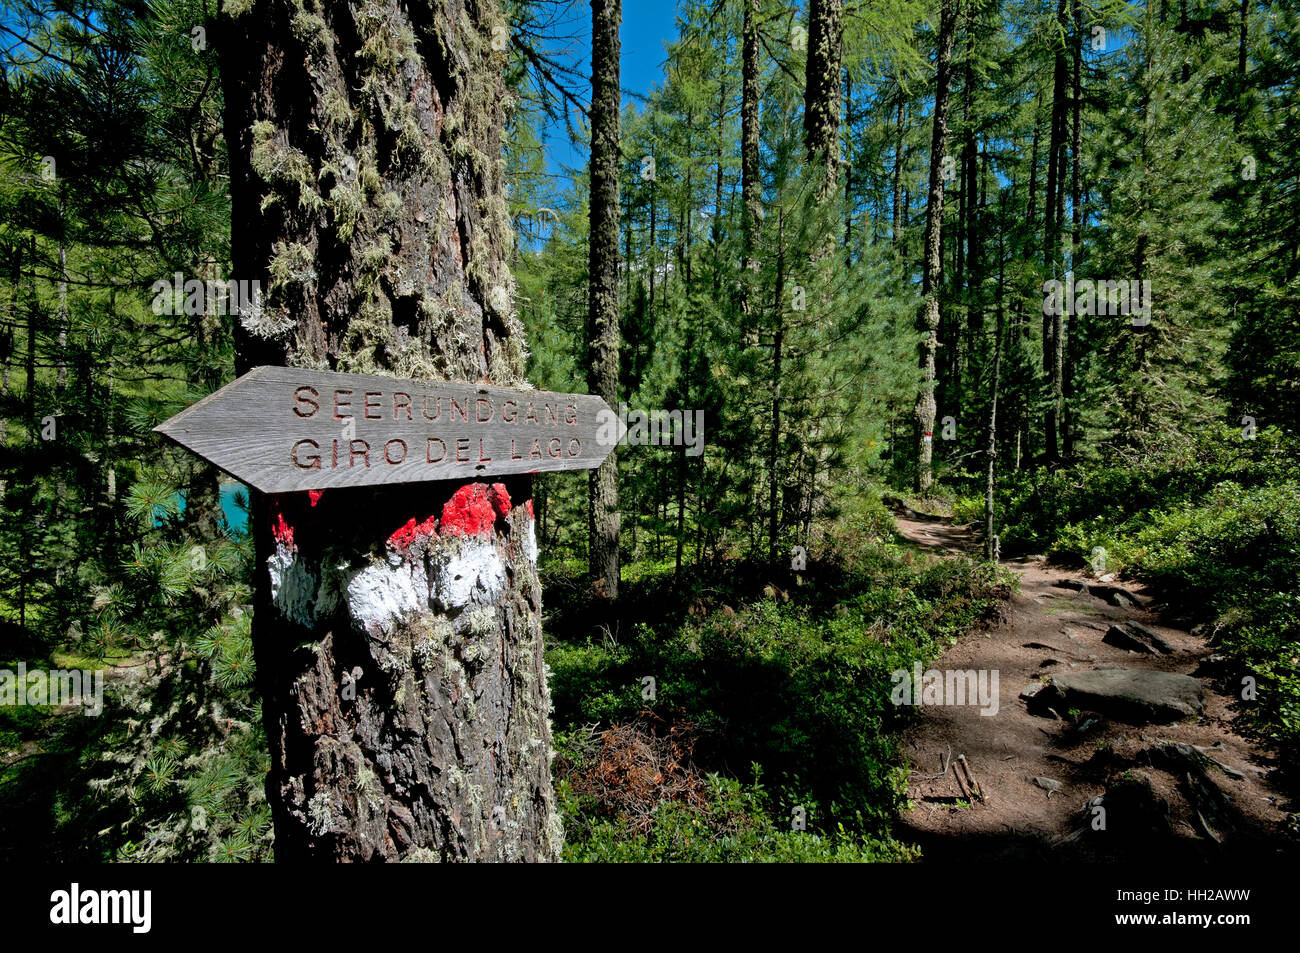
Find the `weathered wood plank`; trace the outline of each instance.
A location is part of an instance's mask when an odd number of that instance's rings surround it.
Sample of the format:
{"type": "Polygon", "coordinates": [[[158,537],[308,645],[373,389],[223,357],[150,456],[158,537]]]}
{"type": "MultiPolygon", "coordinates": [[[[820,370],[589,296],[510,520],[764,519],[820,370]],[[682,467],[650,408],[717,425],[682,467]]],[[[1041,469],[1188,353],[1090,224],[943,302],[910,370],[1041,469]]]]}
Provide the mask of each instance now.
{"type": "Polygon", "coordinates": [[[597,440],[602,422],[614,419],[603,399],[593,396],[450,382],[431,382],[270,366],[257,368],[154,428],[259,491],[270,493],[434,480],[471,479],[484,476],[596,468],[613,447],[613,439],[597,440]]]}

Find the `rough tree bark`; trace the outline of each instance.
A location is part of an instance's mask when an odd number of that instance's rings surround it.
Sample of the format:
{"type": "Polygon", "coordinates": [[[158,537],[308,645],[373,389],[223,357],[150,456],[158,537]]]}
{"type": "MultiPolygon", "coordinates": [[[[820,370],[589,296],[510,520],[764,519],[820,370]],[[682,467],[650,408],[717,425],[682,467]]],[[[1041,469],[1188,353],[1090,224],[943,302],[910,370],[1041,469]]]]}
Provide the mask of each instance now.
{"type": "MultiPolygon", "coordinates": [[[[543,659],[530,479],[490,485],[437,483],[254,497],[252,518],[257,578],[253,637],[271,759],[268,783],[279,860],[553,860],[562,838],[550,777],[549,698],[543,659]]],[[[220,37],[231,170],[234,276],[265,282],[261,306],[243,311],[236,334],[238,371],[267,364],[521,386],[525,353],[521,326],[513,313],[502,143],[506,25],[492,0],[243,0],[225,5],[220,37]]]]}
{"type": "Polygon", "coordinates": [[[897,95],[896,113],[895,142],[893,176],[892,237],[894,243],[901,243],[903,227],[903,196],[902,173],[904,158],[904,121],[905,97],[899,84],[897,95]]]}
{"type": "Polygon", "coordinates": [[[808,48],[806,67],[804,113],[804,140],[810,163],[820,164],[823,175],[816,194],[819,202],[836,190],[838,179],[843,11],[843,0],[810,0],[808,48]]]}
{"type": "Polygon", "coordinates": [[[759,14],[759,0],[744,0],[742,31],[741,167],[742,179],[742,256],[744,271],[740,285],[741,311],[746,322],[745,333],[750,332],[749,318],[752,275],[758,266],[754,256],[762,220],[762,184],[760,178],[759,137],[759,81],[757,19],[759,14]]]}
{"type": "Polygon", "coordinates": [[[935,395],[936,357],[940,316],[938,289],[941,264],[941,229],[944,199],[943,162],[949,113],[951,60],[957,16],[958,0],[943,0],[940,11],[936,84],[929,175],[929,189],[924,237],[923,304],[918,313],[917,329],[924,335],[919,346],[922,380],[915,409],[917,452],[917,467],[914,489],[922,497],[928,496],[932,485],[932,437],[936,410],[935,395]]]}
{"type": "MultiPolygon", "coordinates": [[[[1071,214],[1072,233],[1071,257],[1072,265],[1077,271],[1082,250],[1082,125],[1081,121],[1082,101],[1082,52],[1084,40],[1081,0],[1072,0],[1072,19],[1075,37],[1072,47],[1071,142],[1071,214]]],[[[1077,422],[1074,407],[1074,368],[1084,328],[1079,316],[1073,316],[1068,324],[1067,339],[1064,343],[1064,359],[1061,382],[1062,406],[1061,412],[1062,450],[1065,460],[1070,461],[1074,459],[1077,422]]]]}
{"type": "MultiPolygon", "coordinates": [[[[984,508],[985,531],[984,536],[984,555],[986,560],[997,561],[999,547],[995,531],[995,503],[997,448],[997,414],[1001,377],[1004,318],[1005,249],[1000,229],[998,255],[998,293],[996,303],[995,336],[995,351],[990,384],[990,403],[986,453],[986,478],[984,508]]],[[[1005,192],[1001,210],[1003,220],[1006,220],[1005,192]]]]}
{"type": "MultiPolygon", "coordinates": [[[[1044,266],[1049,270],[1062,258],[1063,216],[1065,187],[1066,87],[1068,66],[1066,52],[1068,29],[1065,0],[1058,0],[1056,24],[1060,31],[1060,39],[1054,38],[1053,92],[1048,157],[1047,194],[1045,204],[1046,226],[1044,232],[1044,266]]],[[[1056,465],[1060,459],[1058,436],[1062,396],[1062,370],[1065,327],[1063,314],[1043,318],[1043,365],[1047,407],[1044,420],[1045,456],[1048,465],[1056,465]]]]}
{"type": "Polygon", "coordinates": [[[778,553],[780,524],[780,492],[781,476],[779,470],[780,454],[783,340],[784,336],[783,305],[786,266],[783,221],[783,212],[779,212],[777,227],[777,252],[773,310],[773,363],[769,423],[769,485],[768,514],[769,562],[775,567],[778,563],[778,553]]]}
{"type": "MultiPolygon", "coordinates": [[[[619,372],[618,247],[620,140],[620,42],[621,0],[592,0],[592,56],[590,244],[589,250],[590,280],[588,328],[588,384],[590,392],[603,398],[610,407],[616,407],[619,372]]],[[[610,600],[617,599],[619,586],[619,537],[620,525],[616,448],[589,477],[589,566],[598,595],[610,600]]]]}

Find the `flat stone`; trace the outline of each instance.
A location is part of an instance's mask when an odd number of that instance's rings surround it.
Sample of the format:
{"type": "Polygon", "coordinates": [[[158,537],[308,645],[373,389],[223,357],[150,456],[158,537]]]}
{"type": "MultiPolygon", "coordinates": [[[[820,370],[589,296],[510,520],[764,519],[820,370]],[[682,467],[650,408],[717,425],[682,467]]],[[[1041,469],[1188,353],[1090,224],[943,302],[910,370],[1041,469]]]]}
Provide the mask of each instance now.
{"type": "Polygon", "coordinates": [[[1135,725],[1173,722],[1200,714],[1204,709],[1203,688],[1195,678],[1175,673],[1116,668],[1048,675],[1044,687],[1027,700],[1034,708],[1076,709],[1092,711],[1135,725]]]}
{"type": "Polygon", "coordinates": [[[1109,627],[1103,641],[1120,648],[1147,654],[1173,654],[1174,649],[1165,639],[1153,630],[1141,623],[1133,621],[1126,621],[1109,627]]]}
{"type": "Polygon", "coordinates": [[[1139,605],[1138,601],[1126,590],[1118,586],[1093,583],[1087,588],[1090,594],[1105,601],[1110,604],[1119,607],[1135,607],[1139,605]]]}
{"type": "Polygon", "coordinates": [[[1048,792],[1047,795],[1050,799],[1051,793],[1060,792],[1064,787],[1063,783],[1058,780],[1047,777],[1033,777],[1032,780],[1038,786],[1048,792]]]}
{"type": "Polygon", "coordinates": [[[1130,620],[1122,623],[1133,635],[1154,648],[1162,654],[1173,654],[1175,650],[1172,645],[1159,634],[1149,627],[1137,621],[1130,620]]]}
{"type": "Polygon", "coordinates": [[[1125,650],[1147,654],[1155,654],[1154,648],[1132,634],[1123,625],[1111,625],[1103,639],[1103,642],[1125,650]]]}
{"type": "Polygon", "coordinates": [[[1036,696],[1045,687],[1045,683],[1041,681],[1033,681],[1019,694],[1019,698],[1028,701],[1036,696]]]}

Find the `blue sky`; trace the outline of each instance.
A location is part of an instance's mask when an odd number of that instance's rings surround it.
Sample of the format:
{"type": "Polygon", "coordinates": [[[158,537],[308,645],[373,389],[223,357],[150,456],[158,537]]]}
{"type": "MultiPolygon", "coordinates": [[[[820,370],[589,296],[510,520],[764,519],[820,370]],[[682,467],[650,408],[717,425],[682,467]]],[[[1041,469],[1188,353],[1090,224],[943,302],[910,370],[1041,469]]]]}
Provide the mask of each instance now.
{"type": "MultiPolygon", "coordinates": [[[[661,81],[666,57],[665,44],[677,37],[677,3],[673,0],[623,0],[620,63],[623,90],[646,95],[661,81]]],[[[563,172],[563,167],[578,168],[585,166],[588,158],[585,143],[576,149],[569,143],[562,123],[549,130],[547,144],[548,171],[558,174],[563,172]]],[[[579,62],[578,69],[585,78],[590,79],[590,5],[584,0],[573,0],[573,16],[586,18],[580,24],[580,47],[573,52],[579,62]]],[[[584,99],[589,96],[589,86],[584,92],[584,99]]],[[[631,100],[624,95],[625,105],[631,100]]]]}

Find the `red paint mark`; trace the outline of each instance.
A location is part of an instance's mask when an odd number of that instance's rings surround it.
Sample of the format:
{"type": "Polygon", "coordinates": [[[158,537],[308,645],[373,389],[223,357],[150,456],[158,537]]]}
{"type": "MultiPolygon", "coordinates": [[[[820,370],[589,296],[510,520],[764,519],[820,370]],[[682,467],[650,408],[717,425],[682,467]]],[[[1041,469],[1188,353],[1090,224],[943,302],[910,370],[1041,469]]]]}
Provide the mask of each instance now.
{"type": "Polygon", "coordinates": [[[509,514],[512,506],[509,494],[504,484],[500,483],[493,483],[489,491],[489,498],[499,518],[505,519],[509,514]]]}
{"type": "Polygon", "coordinates": [[[532,499],[528,499],[525,503],[525,507],[527,512],[530,519],[534,519],[534,512],[533,503],[532,499]]]}
{"type": "Polygon", "coordinates": [[[295,548],[293,528],[288,525],[285,520],[282,513],[276,513],[276,521],[272,527],[272,535],[277,542],[286,546],[292,549],[295,548]]]}
{"type": "Polygon", "coordinates": [[[314,508],[323,495],[324,490],[309,490],[308,493],[310,500],[310,505],[314,508]]]}
{"type": "Polygon", "coordinates": [[[436,524],[436,517],[432,515],[419,524],[414,517],[393,533],[386,542],[389,546],[404,552],[421,539],[429,538],[437,535],[436,524]]]}
{"type": "Polygon", "coordinates": [[[490,534],[496,519],[493,502],[489,500],[487,486],[482,483],[470,483],[458,489],[444,506],[442,514],[441,531],[444,536],[471,535],[486,536],[490,534]]]}

